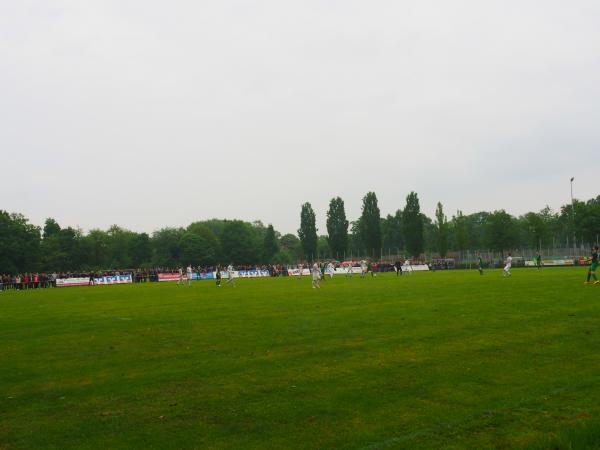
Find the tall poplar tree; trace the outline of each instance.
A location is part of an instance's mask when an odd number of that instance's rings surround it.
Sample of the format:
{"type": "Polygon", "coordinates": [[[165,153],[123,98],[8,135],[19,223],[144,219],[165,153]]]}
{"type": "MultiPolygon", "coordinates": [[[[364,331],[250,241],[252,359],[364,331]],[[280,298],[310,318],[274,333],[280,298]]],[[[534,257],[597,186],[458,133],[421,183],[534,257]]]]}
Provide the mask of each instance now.
{"type": "Polygon", "coordinates": [[[327,225],[329,248],[333,256],[337,257],[339,259],[345,252],[348,246],[348,227],[349,223],[346,218],[344,202],[340,197],[334,197],[330,202],[327,214],[327,225]]]}
{"type": "Polygon", "coordinates": [[[436,244],[437,250],[442,258],[445,258],[448,250],[448,222],[446,217],[443,211],[443,206],[440,201],[438,202],[435,214],[436,218],[435,226],[436,228],[436,244]]]}
{"type": "Polygon", "coordinates": [[[264,262],[271,263],[275,254],[279,251],[279,247],[276,234],[272,224],[269,224],[266,230],[263,242],[263,250],[264,262]]]}
{"type": "Polygon", "coordinates": [[[381,247],[382,242],[381,223],[380,211],[378,205],[378,201],[375,192],[368,192],[363,198],[362,213],[359,220],[360,234],[363,246],[366,248],[368,254],[371,256],[377,255],[381,247]]]}
{"type": "Polygon", "coordinates": [[[414,257],[419,257],[423,251],[424,247],[424,228],[423,219],[420,210],[419,198],[415,192],[411,192],[406,199],[406,205],[402,215],[403,219],[403,228],[406,248],[409,254],[414,257]]]}
{"type": "Polygon", "coordinates": [[[308,201],[302,205],[301,212],[301,218],[300,227],[298,230],[298,235],[301,243],[305,258],[314,259],[317,255],[317,239],[316,217],[313,209],[310,203],[308,201]]]}

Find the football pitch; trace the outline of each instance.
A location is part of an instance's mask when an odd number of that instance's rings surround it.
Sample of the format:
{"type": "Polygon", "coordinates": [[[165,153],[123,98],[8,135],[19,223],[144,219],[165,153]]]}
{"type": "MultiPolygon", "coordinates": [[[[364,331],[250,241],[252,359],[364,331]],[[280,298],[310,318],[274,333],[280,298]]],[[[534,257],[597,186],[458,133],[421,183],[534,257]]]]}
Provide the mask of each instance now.
{"type": "Polygon", "coordinates": [[[238,279],[237,286],[216,288],[212,281],[197,281],[190,287],[170,283],[57,289],[0,293],[0,449],[281,449],[560,448],[594,448],[600,441],[600,286],[583,286],[586,268],[515,269],[511,278],[503,279],[500,270],[435,272],[406,275],[384,274],[366,278],[337,276],[322,282],[320,290],[312,289],[309,278],[238,279]]]}

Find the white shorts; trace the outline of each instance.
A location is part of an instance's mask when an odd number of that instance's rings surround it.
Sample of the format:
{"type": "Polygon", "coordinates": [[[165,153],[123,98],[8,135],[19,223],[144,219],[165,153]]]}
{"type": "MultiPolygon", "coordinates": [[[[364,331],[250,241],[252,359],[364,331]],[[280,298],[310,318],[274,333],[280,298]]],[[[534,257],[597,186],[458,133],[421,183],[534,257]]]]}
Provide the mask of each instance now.
{"type": "Polygon", "coordinates": [[[511,264],[507,264],[504,268],[504,271],[509,271],[511,267],[511,264]]]}

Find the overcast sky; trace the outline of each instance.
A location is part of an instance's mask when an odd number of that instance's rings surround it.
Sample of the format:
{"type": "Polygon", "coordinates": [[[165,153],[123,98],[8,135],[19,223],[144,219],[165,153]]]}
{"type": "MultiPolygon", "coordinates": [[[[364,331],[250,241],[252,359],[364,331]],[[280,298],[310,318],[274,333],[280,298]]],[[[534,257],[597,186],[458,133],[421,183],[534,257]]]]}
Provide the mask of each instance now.
{"type": "Polygon", "coordinates": [[[141,232],[216,217],[264,221],[284,233],[298,230],[301,203],[312,202],[321,233],[326,233],[325,216],[330,198],[342,196],[350,221],[359,217],[363,194],[375,190],[383,216],[404,206],[407,193],[417,191],[423,211],[432,217],[437,202],[441,200],[449,217],[459,209],[466,213],[503,208],[516,215],[549,205],[555,209],[570,201],[569,178],[575,175],[575,197],[586,200],[599,194],[600,130],[600,1],[527,0],[299,1],[52,1],[0,0],[0,209],[23,213],[36,225],[53,216],[62,225],[105,228],[114,223],[141,232]]]}

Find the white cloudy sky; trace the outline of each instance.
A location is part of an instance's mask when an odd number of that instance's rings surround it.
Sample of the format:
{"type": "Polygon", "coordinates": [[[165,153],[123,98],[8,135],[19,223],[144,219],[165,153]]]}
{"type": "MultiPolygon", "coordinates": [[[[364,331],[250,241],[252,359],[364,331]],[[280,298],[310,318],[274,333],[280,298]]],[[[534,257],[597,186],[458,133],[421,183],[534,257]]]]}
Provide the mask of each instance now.
{"type": "Polygon", "coordinates": [[[38,225],[51,215],[63,225],[104,228],[114,223],[145,232],[214,217],[264,221],[287,233],[298,229],[300,204],[311,201],[322,232],[328,202],[334,195],[343,197],[350,220],[360,215],[361,198],[368,190],[376,191],[383,215],[403,207],[408,191],[418,191],[423,211],[431,216],[439,200],[450,215],[460,208],[466,213],[503,208],[516,215],[548,205],[555,208],[569,201],[569,177],[575,176],[575,197],[586,199],[598,195],[600,145],[600,1],[517,0],[297,1],[160,1],[0,0],[0,209],[23,213],[38,225]]]}

